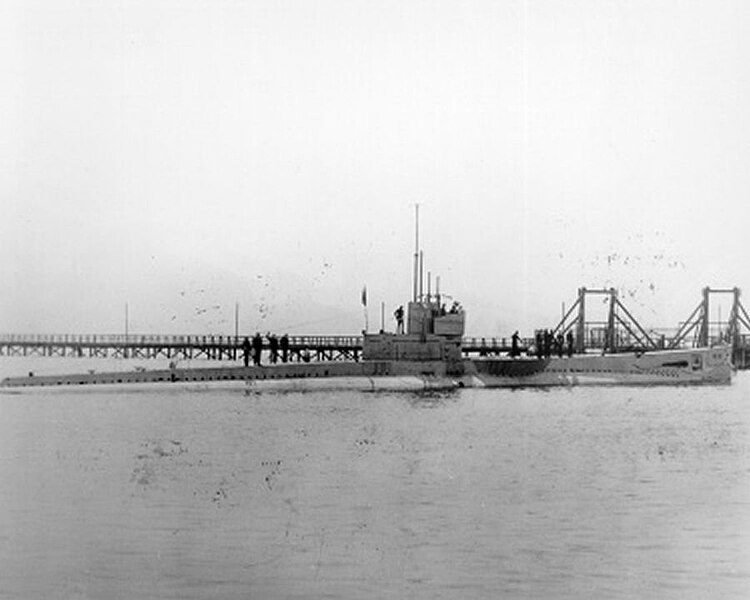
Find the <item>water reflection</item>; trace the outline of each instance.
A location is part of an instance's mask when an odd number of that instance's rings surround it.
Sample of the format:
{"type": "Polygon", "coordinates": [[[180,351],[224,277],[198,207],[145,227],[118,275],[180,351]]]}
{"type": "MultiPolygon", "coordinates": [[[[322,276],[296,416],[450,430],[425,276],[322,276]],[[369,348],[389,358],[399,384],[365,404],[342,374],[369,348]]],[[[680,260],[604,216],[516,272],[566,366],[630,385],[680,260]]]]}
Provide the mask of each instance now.
{"type": "Polygon", "coordinates": [[[435,409],[457,404],[461,399],[461,390],[424,390],[426,391],[413,392],[405,394],[405,398],[411,408],[416,409],[435,409]]]}

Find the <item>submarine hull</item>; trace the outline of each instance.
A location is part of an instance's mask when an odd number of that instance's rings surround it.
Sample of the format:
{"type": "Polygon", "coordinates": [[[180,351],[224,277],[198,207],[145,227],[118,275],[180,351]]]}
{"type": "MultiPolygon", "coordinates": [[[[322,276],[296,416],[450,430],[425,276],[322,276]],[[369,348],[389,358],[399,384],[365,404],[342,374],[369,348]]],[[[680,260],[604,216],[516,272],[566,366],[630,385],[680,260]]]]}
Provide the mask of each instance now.
{"type": "Polygon", "coordinates": [[[84,386],[112,386],[158,384],[176,387],[219,385],[248,388],[260,391],[347,389],[363,391],[450,389],[464,387],[540,387],[590,385],[671,385],[720,384],[730,383],[733,372],[729,347],[708,348],[623,354],[597,355],[589,354],[550,358],[508,357],[455,360],[370,360],[358,362],[288,363],[264,366],[232,367],[182,368],[6,378],[0,384],[2,388],[52,387],[69,389],[84,386]]]}
{"type": "Polygon", "coordinates": [[[640,385],[721,384],[730,383],[733,372],[729,347],[660,351],[644,353],[597,355],[589,354],[547,358],[506,358],[473,360],[467,377],[472,378],[472,387],[495,387],[597,385],[640,385]]]}

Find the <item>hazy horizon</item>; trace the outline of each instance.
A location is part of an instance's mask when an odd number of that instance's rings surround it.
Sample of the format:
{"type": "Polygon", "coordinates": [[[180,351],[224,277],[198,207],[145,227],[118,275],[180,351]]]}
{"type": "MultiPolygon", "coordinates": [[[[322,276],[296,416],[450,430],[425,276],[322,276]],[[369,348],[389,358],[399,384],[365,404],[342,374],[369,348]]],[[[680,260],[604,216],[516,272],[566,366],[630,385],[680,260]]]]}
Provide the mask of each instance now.
{"type": "Polygon", "coordinates": [[[233,334],[235,303],[239,303],[241,332],[356,333],[364,327],[360,291],[367,285],[370,329],[380,328],[380,302],[386,302],[386,327],[393,328],[392,310],[410,298],[415,203],[420,203],[421,235],[427,270],[441,277],[441,288],[467,307],[469,335],[507,335],[553,325],[581,287],[616,287],[633,314],[646,326],[675,327],[698,304],[703,286],[750,288],[744,241],[749,221],[750,103],[750,5],[742,1],[676,3],[579,1],[566,3],[525,1],[493,2],[180,2],[174,1],[91,3],[11,0],[0,7],[0,264],[0,332],[122,332],[126,302],[131,332],[233,334]]]}

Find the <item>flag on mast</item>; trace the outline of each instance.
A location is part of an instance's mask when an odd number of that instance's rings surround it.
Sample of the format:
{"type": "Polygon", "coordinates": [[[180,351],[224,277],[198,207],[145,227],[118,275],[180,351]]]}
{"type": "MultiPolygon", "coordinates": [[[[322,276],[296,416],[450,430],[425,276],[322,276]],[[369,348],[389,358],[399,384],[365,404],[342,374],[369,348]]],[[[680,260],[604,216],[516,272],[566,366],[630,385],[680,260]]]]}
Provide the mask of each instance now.
{"type": "Polygon", "coordinates": [[[366,285],[365,285],[362,290],[361,297],[361,301],[363,306],[367,306],[367,290],[366,285]]]}

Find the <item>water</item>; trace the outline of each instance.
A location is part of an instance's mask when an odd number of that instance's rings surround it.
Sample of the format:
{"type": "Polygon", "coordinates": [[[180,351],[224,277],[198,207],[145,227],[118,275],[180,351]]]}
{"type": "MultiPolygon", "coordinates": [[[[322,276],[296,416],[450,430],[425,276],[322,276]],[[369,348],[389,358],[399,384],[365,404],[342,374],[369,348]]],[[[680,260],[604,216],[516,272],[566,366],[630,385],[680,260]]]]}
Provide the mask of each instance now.
{"type": "Polygon", "coordinates": [[[696,388],[617,388],[502,391],[465,390],[447,394],[375,394],[331,393],[247,395],[242,391],[152,391],[56,390],[0,396],[0,598],[582,598],[748,598],[750,588],[750,373],[740,373],[732,386],[696,388]]]}

